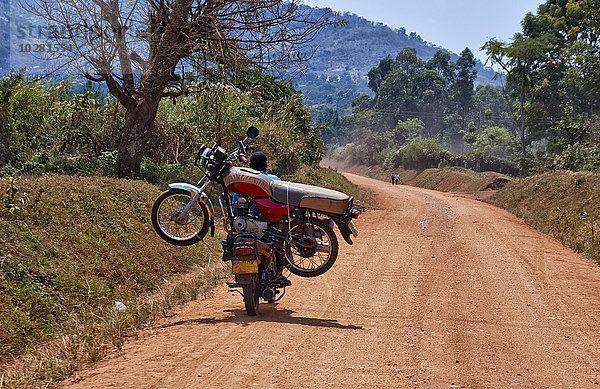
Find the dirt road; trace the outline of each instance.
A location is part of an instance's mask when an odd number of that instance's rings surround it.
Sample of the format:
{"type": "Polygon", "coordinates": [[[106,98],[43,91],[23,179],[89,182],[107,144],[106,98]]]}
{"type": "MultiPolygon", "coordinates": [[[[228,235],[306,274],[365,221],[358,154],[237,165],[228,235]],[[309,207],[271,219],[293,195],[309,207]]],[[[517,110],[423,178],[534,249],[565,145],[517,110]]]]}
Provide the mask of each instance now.
{"type": "Polygon", "coordinates": [[[315,279],[292,278],[293,284],[280,304],[261,304],[259,317],[246,317],[240,295],[229,293],[225,286],[217,288],[212,299],[193,302],[173,312],[177,315],[157,323],[126,344],[121,354],[101,362],[93,369],[82,373],[83,380],[61,386],[65,388],[374,388],[600,388],[600,269],[592,262],[524,224],[509,213],[483,203],[448,194],[388,184],[348,174],[353,182],[372,188],[379,194],[380,206],[367,212],[356,222],[361,234],[352,247],[342,243],[338,260],[330,272],[315,279]]]}

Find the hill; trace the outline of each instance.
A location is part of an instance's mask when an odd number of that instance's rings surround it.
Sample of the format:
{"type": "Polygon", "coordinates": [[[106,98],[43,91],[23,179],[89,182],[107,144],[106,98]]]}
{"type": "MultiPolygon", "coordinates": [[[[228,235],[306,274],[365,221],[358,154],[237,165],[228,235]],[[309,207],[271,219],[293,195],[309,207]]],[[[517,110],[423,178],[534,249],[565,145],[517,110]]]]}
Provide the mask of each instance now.
{"type": "MultiPolygon", "coordinates": [[[[316,50],[308,63],[308,70],[303,78],[297,79],[297,87],[302,90],[309,105],[316,106],[323,105],[333,108],[349,108],[351,100],[364,93],[372,94],[367,85],[367,73],[373,67],[378,65],[379,60],[389,55],[395,58],[400,51],[409,47],[414,48],[421,59],[430,60],[438,49],[446,51],[451,54],[451,60],[455,62],[458,58],[457,54],[424,40],[415,32],[407,33],[405,28],[394,29],[381,23],[375,23],[353,13],[345,13],[334,18],[346,20],[347,26],[331,25],[325,28],[313,42],[313,46],[316,50]]],[[[496,73],[478,60],[476,67],[478,73],[476,84],[498,84],[498,80],[491,80],[496,73]]]]}

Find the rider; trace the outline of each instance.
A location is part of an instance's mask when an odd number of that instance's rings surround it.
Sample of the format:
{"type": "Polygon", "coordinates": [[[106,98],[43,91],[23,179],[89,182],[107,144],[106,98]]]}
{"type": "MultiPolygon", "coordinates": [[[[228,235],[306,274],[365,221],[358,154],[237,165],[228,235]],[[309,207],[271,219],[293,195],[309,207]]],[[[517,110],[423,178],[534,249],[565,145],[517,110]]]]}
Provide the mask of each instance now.
{"type": "Polygon", "coordinates": [[[267,165],[267,157],[264,153],[260,152],[255,152],[251,155],[249,167],[253,169],[258,171],[266,175],[273,180],[280,180],[280,178],[275,175],[270,174],[266,173],[267,165]]]}

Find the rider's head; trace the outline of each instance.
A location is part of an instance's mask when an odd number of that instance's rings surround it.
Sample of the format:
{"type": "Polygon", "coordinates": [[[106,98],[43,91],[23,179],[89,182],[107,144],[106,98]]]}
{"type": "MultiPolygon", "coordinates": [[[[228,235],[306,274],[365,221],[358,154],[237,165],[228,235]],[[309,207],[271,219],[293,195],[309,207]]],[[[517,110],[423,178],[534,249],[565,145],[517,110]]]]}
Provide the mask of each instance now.
{"type": "Polygon", "coordinates": [[[267,167],[267,157],[264,153],[260,152],[256,152],[251,155],[250,162],[250,168],[260,171],[266,171],[267,167]]]}

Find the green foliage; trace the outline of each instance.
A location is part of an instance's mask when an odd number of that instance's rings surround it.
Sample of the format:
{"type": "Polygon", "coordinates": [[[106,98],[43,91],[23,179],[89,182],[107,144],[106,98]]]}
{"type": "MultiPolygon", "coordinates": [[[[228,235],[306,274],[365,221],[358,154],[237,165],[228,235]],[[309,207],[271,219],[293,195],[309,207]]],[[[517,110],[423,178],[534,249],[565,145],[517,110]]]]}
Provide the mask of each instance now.
{"type": "Polygon", "coordinates": [[[240,139],[244,138],[246,129],[250,125],[254,125],[261,131],[261,135],[255,141],[256,149],[268,154],[270,168],[277,174],[292,173],[302,164],[315,165],[321,160],[324,150],[320,129],[311,123],[310,111],[303,103],[298,93],[290,93],[286,88],[283,99],[275,101],[257,99],[254,95],[257,90],[269,91],[269,96],[276,96],[276,91],[282,91],[282,84],[271,77],[265,77],[267,84],[246,92],[219,84],[205,83],[198,85],[198,92],[178,98],[176,103],[162,100],[157,117],[157,133],[148,160],[144,162],[145,172],[141,174],[150,181],[163,183],[178,177],[188,177],[192,174],[180,165],[190,165],[194,159],[197,151],[201,144],[211,145],[215,141],[227,149],[232,149],[240,139]]]}
{"type": "Polygon", "coordinates": [[[578,143],[569,144],[560,154],[556,155],[553,162],[556,169],[579,171],[580,170],[600,170],[600,147],[596,146],[588,146],[578,143]]]}
{"type": "Polygon", "coordinates": [[[489,85],[478,85],[475,90],[474,100],[476,109],[479,112],[479,116],[475,120],[482,125],[503,127],[508,128],[512,128],[514,123],[511,117],[502,88],[489,85]]]}
{"type": "Polygon", "coordinates": [[[473,151],[455,155],[447,155],[447,159],[444,163],[445,166],[458,166],[478,172],[485,172],[489,171],[496,172],[513,176],[518,176],[523,173],[523,169],[520,165],[518,159],[512,158],[503,158],[491,155],[478,151],[473,151]]]}
{"type": "Polygon", "coordinates": [[[2,137],[0,144],[0,166],[4,170],[43,172],[67,172],[70,168],[88,170],[87,163],[73,164],[69,158],[93,162],[106,150],[115,150],[123,120],[123,112],[115,101],[98,100],[98,92],[88,88],[84,93],[75,93],[73,85],[67,80],[54,84],[30,81],[21,74],[11,73],[0,80],[0,130],[2,137]],[[52,166],[44,168],[50,162],[52,166]]]}
{"type": "Polygon", "coordinates": [[[437,139],[431,138],[419,137],[405,145],[399,150],[399,154],[402,165],[406,168],[423,170],[432,167],[436,167],[446,159],[447,155],[447,151],[444,150],[437,139]]]}
{"type": "MultiPolygon", "coordinates": [[[[304,105],[298,93],[288,83],[250,70],[240,74],[239,83],[245,90],[216,83],[204,82],[187,85],[194,92],[174,100],[163,99],[160,103],[155,125],[144,162],[142,176],[152,182],[164,183],[179,177],[194,177],[188,168],[201,144],[211,144],[215,141],[227,149],[232,149],[245,135],[246,128],[251,124],[257,125],[263,134],[272,140],[272,161],[279,171],[293,171],[301,164],[318,164],[324,150],[320,129],[312,124],[309,110],[304,105]],[[280,140],[285,146],[274,146],[280,140]],[[277,136],[271,135],[269,131],[277,132],[277,136]]],[[[101,99],[98,91],[86,85],[81,93],[76,93],[68,79],[55,85],[27,80],[22,74],[13,73],[0,80],[0,150],[0,175],[44,174],[93,175],[112,175],[120,135],[124,120],[124,110],[113,98],[101,99]]]]}
{"type": "Polygon", "coordinates": [[[485,155],[493,156],[501,158],[509,158],[514,157],[519,145],[519,142],[513,132],[505,128],[499,127],[485,127],[479,135],[475,136],[475,140],[472,143],[474,150],[485,155]]]}
{"type": "Polygon", "coordinates": [[[272,172],[279,175],[290,174],[297,170],[301,164],[316,165],[321,159],[325,150],[319,129],[311,124],[310,112],[303,104],[300,95],[294,95],[282,103],[272,105],[259,116],[249,122],[261,130],[261,135],[255,140],[256,148],[269,156],[269,165],[272,172]]]}
{"type": "Polygon", "coordinates": [[[528,13],[522,21],[522,33],[516,34],[512,42],[506,43],[491,39],[484,46],[492,61],[500,65],[507,74],[507,81],[512,90],[507,96],[518,106],[513,115],[521,126],[522,150],[525,156],[526,147],[534,141],[545,140],[549,143],[548,150],[561,152],[567,144],[584,143],[589,142],[592,130],[588,118],[600,114],[600,90],[597,80],[600,75],[600,23],[600,9],[596,0],[548,0],[538,8],[537,14],[528,13]]]}
{"type": "Polygon", "coordinates": [[[376,101],[368,95],[364,94],[352,102],[352,113],[357,114],[358,112],[370,110],[374,108],[374,105],[376,101]]]}
{"type": "Polygon", "coordinates": [[[313,113],[313,120],[314,124],[321,127],[322,139],[325,144],[334,142],[339,139],[342,135],[340,131],[341,125],[341,120],[338,112],[330,108],[326,108],[315,113],[313,113]]]}
{"type": "Polygon", "coordinates": [[[476,62],[473,53],[469,48],[465,48],[456,63],[456,67],[457,71],[456,78],[454,85],[454,89],[455,99],[462,112],[463,117],[465,117],[473,107],[474,89],[474,82],[476,78],[477,72],[475,68],[476,62]]]}
{"type": "MultiPolygon", "coordinates": [[[[441,50],[437,51],[429,61],[424,61],[418,57],[415,49],[407,48],[400,52],[395,59],[388,57],[381,59],[379,65],[369,72],[369,85],[376,94],[375,98],[364,95],[353,102],[353,115],[348,118],[343,118],[341,131],[349,141],[361,143],[364,136],[361,130],[368,129],[379,134],[389,132],[398,134],[395,127],[399,121],[418,119],[423,123],[422,135],[426,137],[435,137],[448,146],[460,149],[464,147],[461,131],[469,121],[477,122],[479,130],[485,125],[504,123],[508,114],[502,93],[495,87],[481,88],[478,95],[472,88],[476,74],[474,57],[470,49],[465,49],[456,63],[452,63],[450,54],[441,50]],[[484,119],[483,111],[493,110],[488,119],[484,119]]],[[[410,138],[394,136],[395,148],[399,147],[410,138]]],[[[387,151],[388,161],[392,154],[387,151]]]]}
{"type": "Polygon", "coordinates": [[[193,160],[200,145],[205,144],[211,145],[215,141],[225,148],[231,148],[234,144],[245,136],[245,131],[248,125],[248,120],[256,108],[250,92],[242,92],[236,88],[219,84],[205,82],[190,86],[195,92],[188,95],[179,97],[176,101],[163,99],[160,103],[156,121],[156,128],[147,157],[156,162],[171,164],[176,163],[188,163],[193,160]]]}
{"type": "Polygon", "coordinates": [[[414,118],[403,121],[399,120],[392,134],[392,138],[395,144],[399,146],[409,141],[422,135],[425,129],[424,123],[418,118],[414,118]]]}
{"type": "Polygon", "coordinates": [[[398,63],[391,58],[391,56],[388,56],[382,59],[381,59],[378,66],[373,68],[369,71],[367,75],[369,79],[368,85],[371,90],[377,95],[379,92],[379,88],[381,84],[385,79],[389,73],[393,71],[398,69],[398,63]]]}

